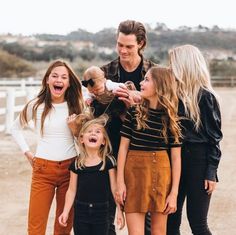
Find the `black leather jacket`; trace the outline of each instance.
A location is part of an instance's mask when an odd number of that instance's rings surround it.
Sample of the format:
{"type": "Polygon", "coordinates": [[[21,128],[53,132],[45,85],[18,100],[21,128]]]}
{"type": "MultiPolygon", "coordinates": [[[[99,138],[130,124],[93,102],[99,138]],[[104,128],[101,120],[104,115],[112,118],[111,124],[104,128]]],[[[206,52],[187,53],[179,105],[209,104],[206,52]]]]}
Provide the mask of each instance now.
{"type": "Polygon", "coordinates": [[[202,89],[199,93],[199,103],[201,123],[200,129],[197,132],[192,121],[186,118],[183,104],[180,100],[179,105],[179,116],[185,118],[181,120],[182,129],[183,137],[183,146],[189,144],[198,143],[204,143],[207,148],[207,167],[206,174],[205,178],[209,180],[217,180],[217,170],[218,166],[221,156],[221,152],[220,148],[219,143],[222,140],[223,136],[221,129],[221,117],[220,108],[218,102],[213,94],[206,90],[202,89]]]}

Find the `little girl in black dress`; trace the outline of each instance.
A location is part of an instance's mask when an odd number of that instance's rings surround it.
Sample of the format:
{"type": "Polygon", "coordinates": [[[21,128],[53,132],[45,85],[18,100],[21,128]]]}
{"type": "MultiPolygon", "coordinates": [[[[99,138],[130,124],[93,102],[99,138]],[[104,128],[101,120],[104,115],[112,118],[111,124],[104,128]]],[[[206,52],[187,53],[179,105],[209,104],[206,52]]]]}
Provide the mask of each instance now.
{"type": "MultiPolygon", "coordinates": [[[[109,226],[109,193],[110,187],[113,194],[114,195],[116,188],[116,160],[110,155],[111,147],[109,139],[104,127],[108,118],[104,115],[94,119],[86,120],[86,115],[79,119],[83,124],[80,130],[77,141],[79,149],[79,155],[71,165],[70,168],[70,183],[66,195],[64,209],[58,220],[62,226],[66,226],[69,213],[74,203],[75,214],[73,227],[75,235],[91,235],[100,234],[104,235],[108,234],[109,226]]],[[[117,206],[117,222],[120,229],[124,227],[124,218],[118,204],[117,206]]]]}

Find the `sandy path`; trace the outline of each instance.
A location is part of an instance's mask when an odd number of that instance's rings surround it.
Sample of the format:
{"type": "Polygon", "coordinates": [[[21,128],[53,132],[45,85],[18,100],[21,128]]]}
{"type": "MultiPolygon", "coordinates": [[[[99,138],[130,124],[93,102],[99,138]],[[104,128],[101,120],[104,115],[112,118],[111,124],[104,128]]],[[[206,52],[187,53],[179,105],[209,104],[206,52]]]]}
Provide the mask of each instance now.
{"type": "MultiPolygon", "coordinates": [[[[223,128],[224,138],[221,145],[223,151],[222,160],[219,169],[219,176],[220,182],[217,187],[217,189],[213,196],[209,216],[209,224],[214,235],[220,235],[224,234],[228,235],[232,235],[236,234],[236,225],[235,221],[236,215],[236,197],[235,193],[236,187],[236,182],[233,177],[235,172],[236,160],[236,88],[232,89],[228,88],[218,88],[217,91],[221,98],[221,105],[223,120],[223,128]]],[[[29,198],[30,176],[31,170],[29,165],[19,150],[16,144],[12,141],[11,136],[0,134],[0,155],[1,159],[0,164],[0,195],[1,199],[0,212],[0,235],[26,235],[28,198],[29,198]]],[[[191,233],[188,226],[185,215],[184,215],[182,229],[183,231],[182,235],[190,235],[191,233]]],[[[53,219],[53,208],[52,208],[48,225],[47,235],[52,235],[53,219]]],[[[31,132],[27,131],[26,135],[30,144],[34,147],[34,143],[31,132]]],[[[124,230],[117,235],[126,235],[128,231],[124,230]]]]}

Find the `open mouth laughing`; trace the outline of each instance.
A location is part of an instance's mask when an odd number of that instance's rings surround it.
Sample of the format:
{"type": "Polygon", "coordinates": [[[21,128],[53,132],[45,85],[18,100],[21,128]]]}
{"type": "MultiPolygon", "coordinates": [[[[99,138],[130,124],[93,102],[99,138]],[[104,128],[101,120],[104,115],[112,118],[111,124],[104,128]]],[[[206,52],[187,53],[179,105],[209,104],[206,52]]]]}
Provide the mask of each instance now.
{"type": "Polygon", "coordinates": [[[97,138],[95,137],[90,137],[89,140],[90,143],[96,143],[97,142],[97,138]]]}
{"type": "Polygon", "coordinates": [[[61,84],[55,84],[54,86],[53,84],[54,91],[56,94],[60,94],[61,93],[63,89],[63,85],[61,84]]]}

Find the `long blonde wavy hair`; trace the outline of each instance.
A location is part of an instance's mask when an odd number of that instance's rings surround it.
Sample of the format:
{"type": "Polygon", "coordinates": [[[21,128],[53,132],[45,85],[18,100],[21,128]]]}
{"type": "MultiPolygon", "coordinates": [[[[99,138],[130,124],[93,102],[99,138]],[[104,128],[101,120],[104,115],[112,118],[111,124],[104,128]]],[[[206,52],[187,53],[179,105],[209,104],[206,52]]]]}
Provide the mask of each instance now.
{"type": "Polygon", "coordinates": [[[177,80],[177,93],[178,97],[183,103],[187,117],[192,120],[195,124],[195,129],[198,131],[201,125],[199,103],[200,98],[199,93],[201,88],[206,90],[213,94],[217,98],[216,94],[212,87],[210,80],[210,75],[205,58],[197,47],[190,45],[184,45],[171,49],[169,52],[169,60],[174,74],[177,80]]]}
{"type": "Polygon", "coordinates": [[[100,170],[104,170],[106,162],[106,157],[110,158],[113,164],[115,164],[114,159],[111,155],[112,153],[112,149],[110,141],[107,133],[105,129],[106,124],[108,120],[108,115],[104,114],[96,118],[93,118],[93,116],[87,112],[88,113],[83,113],[81,114],[81,118],[79,119],[81,123],[77,122],[77,123],[81,128],[79,132],[79,136],[77,141],[75,142],[78,144],[79,154],[75,163],[76,169],[81,169],[85,167],[85,161],[86,157],[88,157],[85,146],[84,145],[79,139],[83,137],[83,133],[92,125],[96,124],[102,127],[102,132],[104,137],[105,143],[101,145],[100,149],[99,150],[99,156],[103,162],[102,166],[101,166],[100,170]]]}
{"type": "MultiPolygon", "coordinates": [[[[157,96],[157,109],[162,110],[167,114],[162,117],[163,128],[162,133],[163,137],[165,138],[165,142],[168,143],[168,127],[174,137],[176,143],[179,143],[179,139],[181,136],[181,130],[179,124],[177,115],[178,103],[178,98],[176,94],[176,82],[171,69],[167,67],[159,66],[153,66],[148,71],[155,85],[157,96]]],[[[149,101],[143,98],[142,103],[136,106],[136,113],[137,129],[144,129],[149,127],[146,122],[148,118],[149,101]]]]}

